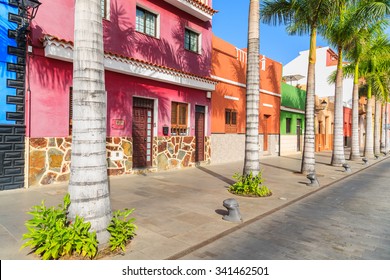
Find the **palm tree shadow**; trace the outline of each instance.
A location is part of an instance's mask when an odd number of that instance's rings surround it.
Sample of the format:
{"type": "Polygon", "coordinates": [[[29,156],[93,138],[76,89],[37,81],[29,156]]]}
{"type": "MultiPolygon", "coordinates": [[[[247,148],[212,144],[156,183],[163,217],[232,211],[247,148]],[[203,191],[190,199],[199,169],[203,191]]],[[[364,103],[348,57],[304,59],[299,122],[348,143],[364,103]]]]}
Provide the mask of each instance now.
{"type": "Polygon", "coordinates": [[[267,163],[262,162],[261,165],[263,165],[267,166],[272,167],[283,170],[294,173],[300,173],[300,170],[292,169],[284,168],[278,165],[267,164],[267,163]]]}
{"type": "Polygon", "coordinates": [[[152,63],[166,66],[177,70],[204,76],[209,76],[211,67],[211,54],[208,50],[212,48],[204,42],[200,54],[187,50],[183,47],[184,41],[185,30],[188,25],[188,21],[178,17],[177,20],[178,23],[175,29],[172,30],[172,36],[174,43],[166,39],[162,38],[157,39],[140,33],[136,34],[137,39],[135,43],[135,49],[143,58],[152,63]]]}
{"type": "Polygon", "coordinates": [[[281,79],[282,65],[279,63],[270,59],[269,60],[269,64],[265,70],[265,74],[264,75],[264,71],[260,71],[260,84],[262,84],[262,80],[266,80],[270,86],[269,90],[267,87],[267,90],[277,93],[281,93],[281,84],[282,80],[281,79]]]}
{"type": "Polygon", "coordinates": [[[315,163],[315,164],[328,166],[332,166],[332,164],[328,162],[324,162],[316,160],[315,163]]]}
{"type": "Polygon", "coordinates": [[[294,160],[301,161],[302,160],[301,157],[299,158],[294,157],[290,156],[281,156],[281,158],[293,159],[294,160]]]}
{"type": "MultiPolygon", "coordinates": [[[[177,16],[177,23],[176,28],[172,30],[171,36],[172,40],[150,36],[136,31],[129,18],[129,13],[123,4],[111,3],[110,21],[104,21],[104,37],[105,51],[121,55],[127,57],[134,57],[138,59],[144,60],[150,63],[172,68],[177,70],[204,76],[209,76],[211,67],[211,54],[208,50],[212,49],[208,41],[204,40],[200,54],[183,49],[185,28],[190,25],[188,21],[177,16]]],[[[209,28],[206,22],[204,28],[209,28]]]]}
{"type": "Polygon", "coordinates": [[[219,179],[224,182],[228,184],[229,186],[235,183],[235,181],[224,176],[208,169],[200,166],[197,166],[198,169],[218,179],[219,179]]]}
{"type": "Polygon", "coordinates": [[[118,53],[130,57],[134,54],[134,47],[137,41],[136,34],[133,26],[132,26],[128,17],[128,13],[123,6],[118,7],[118,3],[114,2],[116,3],[111,3],[110,20],[108,21],[103,21],[104,25],[104,39],[105,51],[109,52],[118,53]]]}

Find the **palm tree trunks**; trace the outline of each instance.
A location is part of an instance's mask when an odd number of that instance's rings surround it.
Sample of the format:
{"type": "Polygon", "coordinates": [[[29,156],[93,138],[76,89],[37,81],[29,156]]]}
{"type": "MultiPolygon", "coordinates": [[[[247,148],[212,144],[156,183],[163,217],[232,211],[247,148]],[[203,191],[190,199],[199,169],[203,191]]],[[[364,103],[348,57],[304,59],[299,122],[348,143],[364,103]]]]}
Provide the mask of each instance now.
{"type": "MultiPolygon", "coordinates": [[[[141,173],[144,172],[152,172],[196,166],[196,140],[194,136],[178,136],[154,137],[152,147],[152,165],[144,168],[133,168],[133,141],[132,137],[123,137],[107,137],[106,142],[107,164],[107,171],[109,176],[117,176],[141,173]]],[[[28,157],[28,186],[48,185],[57,182],[69,182],[70,170],[72,137],[45,137],[43,138],[33,138],[27,139],[29,148],[28,157]]],[[[204,164],[209,164],[211,157],[211,142],[210,137],[206,136],[204,141],[205,147],[204,164]]]]}
{"type": "Polygon", "coordinates": [[[252,174],[257,175],[260,171],[258,146],[259,144],[258,134],[259,126],[259,92],[260,88],[259,81],[259,54],[260,33],[259,22],[260,18],[259,9],[259,1],[255,0],[251,0],[249,6],[248,29],[248,40],[247,47],[248,49],[246,85],[247,90],[246,93],[246,119],[245,142],[245,152],[243,174],[245,175],[252,174]]]}

